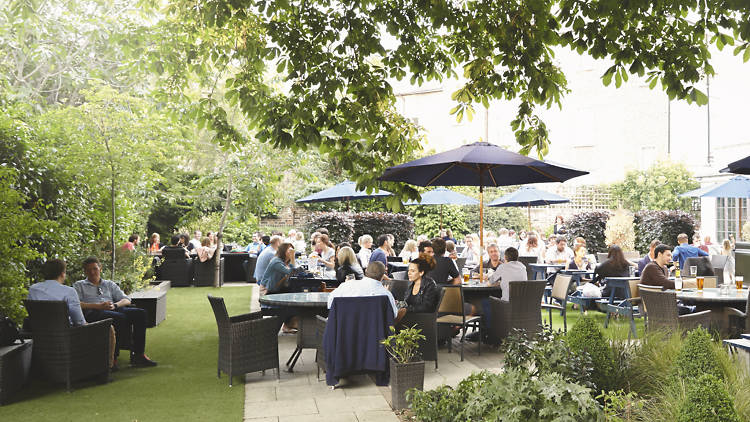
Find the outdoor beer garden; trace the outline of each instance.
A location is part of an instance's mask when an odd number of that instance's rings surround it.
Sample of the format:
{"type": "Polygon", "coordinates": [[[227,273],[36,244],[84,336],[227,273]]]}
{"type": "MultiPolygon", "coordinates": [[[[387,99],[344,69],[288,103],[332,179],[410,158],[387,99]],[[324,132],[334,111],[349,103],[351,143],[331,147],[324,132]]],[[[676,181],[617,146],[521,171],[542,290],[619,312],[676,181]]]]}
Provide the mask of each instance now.
{"type": "Polygon", "coordinates": [[[80,420],[421,421],[750,421],[750,142],[744,134],[743,104],[749,93],[750,8],[742,4],[669,2],[662,4],[591,2],[372,2],[345,4],[322,2],[133,1],[51,0],[36,2],[12,1],[0,8],[0,237],[0,362],[0,421],[80,420]]]}

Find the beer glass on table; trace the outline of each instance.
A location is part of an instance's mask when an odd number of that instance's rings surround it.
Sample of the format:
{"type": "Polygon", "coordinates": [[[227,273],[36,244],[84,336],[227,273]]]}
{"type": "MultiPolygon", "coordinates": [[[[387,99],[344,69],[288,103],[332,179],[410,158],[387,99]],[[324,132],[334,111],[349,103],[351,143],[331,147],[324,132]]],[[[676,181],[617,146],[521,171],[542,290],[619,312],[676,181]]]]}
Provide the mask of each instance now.
{"type": "Polygon", "coordinates": [[[735,282],[737,290],[742,290],[743,286],[744,276],[735,276],[735,282]]]}
{"type": "Polygon", "coordinates": [[[702,276],[698,277],[696,277],[696,283],[697,289],[700,293],[701,292],[703,291],[704,283],[704,277],[702,276]]]}

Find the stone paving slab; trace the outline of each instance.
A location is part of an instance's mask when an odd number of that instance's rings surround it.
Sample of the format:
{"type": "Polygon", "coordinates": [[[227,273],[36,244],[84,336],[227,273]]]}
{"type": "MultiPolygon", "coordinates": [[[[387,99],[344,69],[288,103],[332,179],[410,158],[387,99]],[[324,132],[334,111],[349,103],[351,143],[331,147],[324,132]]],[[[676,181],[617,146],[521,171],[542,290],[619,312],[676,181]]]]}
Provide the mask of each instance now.
{"type": "MultiPolygon", "coordinates": [[[[314,350],[304,350],[295,367],[294,373],[286,372],[284,364],[296,346],[296,336],[279,335],[280,364],[282,368],[279,382],[271,369],[264,376],[259,372],[246,375],[244,422],[303,422],[307,421],[344,422],[398,422],[400,418],[390,409],[390,387],[376,387],[371,378],[364,375],[343,379],[337,388],[332,390],[325,384],[325,375],[321,373],[322,380],[318,381],[314,350]]],[[[485,369],[495,372],[502,369],[502,356],[495,347],[483,346],[481,356],[477,356],[477,347],[475,343],[466,344],[464,352],[465,361],[460,362],[459,343],[455,340],[452,354],[444,346],[439,353],[439,369],[435,370],[433,361],[425,363],[425,389],[431,389],[443,384],[455,385],[470,374],[485,369]]],[[[261,309],[254,293],[250,306],[251,312],[261,309]]]]}

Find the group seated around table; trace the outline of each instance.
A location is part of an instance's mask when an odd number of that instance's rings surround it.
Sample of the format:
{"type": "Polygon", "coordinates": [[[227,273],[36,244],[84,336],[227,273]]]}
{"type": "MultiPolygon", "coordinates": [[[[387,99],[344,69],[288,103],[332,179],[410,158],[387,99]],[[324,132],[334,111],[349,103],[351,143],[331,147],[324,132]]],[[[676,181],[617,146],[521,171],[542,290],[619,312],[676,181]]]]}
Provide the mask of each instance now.
{"type": "Polygon", "coordinates": [[[547,249],[545,259],[547,264],[564,264],[569,262],[574,257],[574,253],[567,245],[567,239],[563,236],[558,236],[555,241],[555,246],[547,249]]]}
{"type": "MultiPolygon", "coordinates": [[[[353,297],[376,296],[384,295],[388,297],[393,309],[394,317],[398,314],[398,309],[392,293],[384,287],[382,283],[386,276],[387,267],[381,262],[377,261],[373,261],[367,266],[363,277],[345,281],[329,294],[328,299],[328,308],[330,309],[334,298],[339,297],[353,297]]],[[[352,254],[354,251],[349,248],[352,254]]]]}
{"type": "Polygon", "coordinates": [[[109,318],[114,321],[114,327],[110,331],[110,370],[114,372],[119,369],[118,362],[120,340],[132,333],[132,339],[128,339],[130,344],[130,365],[143,367],[156,366],[156,362],[147,357],[145,352],[146,310],[130,306],[130,300],[113,281],[101,279],[101,265],[97,257],[89,257],[82,263],[87,278],[76,282],[72,288],[63,284],[66,276],[66,263],[58,259],[50,259],[43,264],[42,271],[45,281],[32,285],[29,290],[28,300],[63,301],[67,303],[69,316],[71,325],[76,326],[109,318]]]}
{"type": "MultiPolygon", "coordinates": [[[[641,276],[641,284],[651,286],[661,287],[663,290],[674,289],[675,285],[674,281],[669,279],[670,271],[668,264],[673,261],[672,249],[669,245],[660,244],[654,248],[654,260],[645,266],[641,276]]],[[[696,306],[685,305],[679,301],[677,303],[678,315],[684,315],[694,313],[696,309],[696,306]]]]}

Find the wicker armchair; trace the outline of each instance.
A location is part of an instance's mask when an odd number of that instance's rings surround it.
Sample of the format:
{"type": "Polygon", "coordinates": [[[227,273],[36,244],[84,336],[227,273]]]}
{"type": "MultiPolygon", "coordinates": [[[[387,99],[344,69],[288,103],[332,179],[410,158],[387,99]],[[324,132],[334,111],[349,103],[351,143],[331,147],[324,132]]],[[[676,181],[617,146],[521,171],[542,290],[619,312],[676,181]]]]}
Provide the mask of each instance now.
{"type": "Polygon", "coordinates": [[[531,281],[509,281],[509,293],[510,301],[504,301],[495,297],[490,297],[491,315],[492,320],[489,332],[490,342],[497,343],[506,338],[513,329],[523,329],[530,333],[535,333],[541,331],[541,302],[547,280],[535,280],[531,281]]]}
{"type": "Polygon", "coordinates": [[[250,313],[229,317],[226,308],[223,298],[208,295],[208,299],[212,307],[218,328],[219,344],[217,374],[219,379],[222,371],[229,375],[229,385],[232,386],[232,377],[236,375],[243,375],[250,372],[261,371],[265,372],[266,369],[276,369],[277,380],[279,376],[278,330],[281,324],[278,317],[270,317],[264,318],[260,312],[250,313]]]}
{"type": "Polygon", "coordinates": [[[725,312],[730,316],[737,317],[742,320],[744,320],[744,333],[750,333],[750,318],[747,317],[750,315],[750,300],[748,300],[746,306],[745,312],[742,312],[734,308],[730,307],[725,308],[725,312]]]}
{"type": "MultiPolygon", "coordinates": [[[[213,258],[204,262],[196,261],[195,266],[195,276],[194,278],[196,286],[214,286],[214,282],[216,277],[215,269],[215,265],[218,254],[217,252],[213,258]]],[[[221,258],[220,265],[220,272],[218,284],[219,286],[223,285],[224,280],[225,264],[224,258],[221,258]]]]}
{"type": "Polygon", "coordinates": [[[670,331],[679,330],[686,331],[701,326],[707,329],[709,328],[711,319],[710,310],[703,311],[681,316],[678,313],[676,292],[656,291],[650,289],[642,288],[639,293],[646,310],[647,326],[648,330],[655,330],[664,329],[670,331]]]}
{"type": "Polygon", "coordinates": [[[193,276],[193,260],[185,257],[184,251],[179,248],[174,250],[165,248],[162,253],[162,264],[158,267],[159,273],[159,278],[165,280],[171,280],[171,287],[188,286],[191,284],[193,276]]]}
{"type": "MultiPolygon", "coordinates": [[[[435,361],[435,369],[438,369],[438,327],[437,322],[438,314],[437,309],[432,313],[415,313],[407,312],[399,323],[397,329],[415,326],[423,331],[420,332],[425,336],[425,340],[419,341],[419,348],[418,352],[421,356],[423,360],[435,361]]],[[[437,303],[440,304],[446,289],[440,289],[439,296],[437,303]]]]}
{"type": "Polygon", "coordinates": [[[63,301],[47,301],[25,300],[24,304],[29,314],[29,320],[32,330],[33,347],[32,356],[32,371],[56,382],[65,382],[67,390],[71,391],[71,382],[96,376],[103,383],[107,383],[109,379],[111,349],[110,348],[110,333],[112,320],[108,319],[79,326],[70,327],[67,303],[63,301]]]}
{"type": "Polygon", "coordinates": [[[408,290],[410,282],[407,280],[394,279],[386,281],[387,289],[391,292],[393,296],[396,301],[401,301],[405,300],[408,290]]]}

